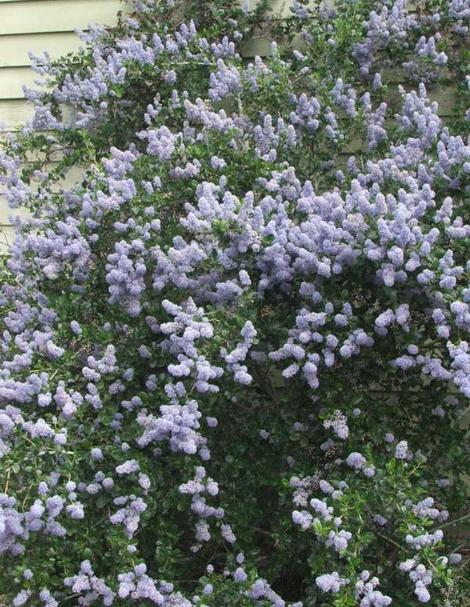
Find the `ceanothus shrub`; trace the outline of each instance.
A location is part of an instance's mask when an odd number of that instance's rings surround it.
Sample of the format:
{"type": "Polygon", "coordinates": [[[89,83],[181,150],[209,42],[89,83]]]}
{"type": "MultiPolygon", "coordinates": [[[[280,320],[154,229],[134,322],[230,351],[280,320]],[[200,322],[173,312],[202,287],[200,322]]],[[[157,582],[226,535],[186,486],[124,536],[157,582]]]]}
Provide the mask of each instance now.
{"type": "Polygon", "coordinates": [[[52,63],[46,55],[32,60],[48,86],[28,93],[35,115],[19,134],[7,138],[0,161],[4,194],[11,207],[28,207],[30,218],[16,221],[16,238],[2,267],[0,405],[0,592],[13,607],[70,605],[261,606],[409,607],[425,603],[441,607],[461,606],[469,588],[464,569],[465,549],[455,527],[465,522],[467,458],[463,417],[470,395],[470,323],[468,86],[469,1],[432,0],[415,12],[404,0],[338,1],[335,6],[294,1],[289,19],[271,19],[267,1],[251,12],[226,1],[135,1],[113,31],[93,27],[84,37],[84,50],[52,63]],[[246,58],[247,43],[254,35],[274,38],[269,58],[246,58]],[[455,102],[440,116],[435,94],[451,90],[455,102]],[[81,172],[72,187],[62,181],[73,167],[81,172]]]}

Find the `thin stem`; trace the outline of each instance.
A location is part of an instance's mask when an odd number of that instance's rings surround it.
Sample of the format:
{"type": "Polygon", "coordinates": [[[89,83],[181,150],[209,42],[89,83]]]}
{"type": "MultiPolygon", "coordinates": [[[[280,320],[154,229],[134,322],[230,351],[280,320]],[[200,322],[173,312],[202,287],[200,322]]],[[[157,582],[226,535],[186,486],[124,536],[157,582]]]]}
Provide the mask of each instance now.
{"type": "Polygon", "coordinates": [[[403,547],[392,539],[382,534],[378,533],[377,535],[385,540],[396,547],[401,550],[403,549],[403,547]]]}
{"type": "Polygon", "coordinates": [[[445,528],[470,518],[470,513],[467,513],[467,514],[447,522],[441,525],[439,525],[439,529],[445,528]]]}
{"type": "Polygon", "coordinates": [[[9,485],[9,482],[11,474],[11,467],[9,467],[7,471],[7,475],[6,482],[4,490],[4,493],[7,494],[9,485]]]}

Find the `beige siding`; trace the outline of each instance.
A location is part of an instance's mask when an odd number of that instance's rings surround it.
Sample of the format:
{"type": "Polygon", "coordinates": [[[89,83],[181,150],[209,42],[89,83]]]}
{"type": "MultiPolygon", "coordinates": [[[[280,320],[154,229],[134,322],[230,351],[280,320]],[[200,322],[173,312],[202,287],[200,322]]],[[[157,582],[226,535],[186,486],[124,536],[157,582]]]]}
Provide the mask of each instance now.
{"type": "Polygon", "coordinates": [[[30,118],[32,113],[32,108],[24,99],[2,99],[0,102],[0,124],[7,125],[11,128],[13,128],[18,124],[22,123],[30,118]]]}
{"type": "MultiPolygon", "coordinates": [[[[34,83],[35,76],[28,67],[29,63],[28,51],[38,53],[48,50],[53,57],[78,49],[82,43],[74,32],[78,28],[85,29],[89,23],[113,24],[116,20],[118,11],[124,6],[119,0],[0,0],[0,115],[4,114],[4,100],[23,99],[22,84],[30,85],[34,83]]],[[[19,120],[14,120],[10,105],[7,126],[23,120],[23,111],[20,112],[19,120]]]]}
{"type": "Polygon", "coordinates": [[[70,31],[85,27],[91,22],[102,23],[113,21],[121,5],[118,0],[20,0],[16,2],[0,2],[0,35],[11,35],[28,33],[32,34],[70,31]]]}
{"type": "Polygon", "coordinates": [[[80,41],[74,32],[47,32],[45,33],[4,35],[0,36],[0,68],[7,67],[21,67],[30,65],[30,60],[28,55],[28,51],[38,54],[47,49],[52,56],[59,56],[62,54],[77,50],[80,45],[80,41]]]}
{"type": "Polygon", "coordinates": [[[0,70],[0,100],[19,99],[23,97],[22,88],[23,84],[30,88],[34,84],[34,81],[39,79],[38,75],[33,72],[29,67],[5,67],[0,70]]]}

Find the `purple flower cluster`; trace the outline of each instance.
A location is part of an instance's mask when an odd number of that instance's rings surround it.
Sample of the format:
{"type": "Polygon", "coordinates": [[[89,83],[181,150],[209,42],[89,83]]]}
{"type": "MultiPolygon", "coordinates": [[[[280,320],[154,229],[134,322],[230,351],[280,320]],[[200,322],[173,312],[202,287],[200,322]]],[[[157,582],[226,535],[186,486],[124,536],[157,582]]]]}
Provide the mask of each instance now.
{"type": "Polygon", "coordinates": [[[361,573],[355,586],[356,590],[356,598],[360,600],[359,607],[386,607],[392,603],[392,598],[375,589],[381,584],[377,577],[371,577],[369,571],[365,570],[361,572],[361,573]]]}
{"type": "Polygon", "coordinates": [[[64,582],[65,587],[70,588],[73,593],[78,596],[77,603],[80,605],[89,605],[98,600],[102,601],[103,605],[107,606],[112,604],[114,600],[114,592],[106,584],[103,579],[96,576],[89,561],[85,559],[80,566],[80,572],[76,575],[65,579],[64,582]]]}
{"type": "Polygon", "coordinates": [[[340,575],[336,571],[330,574],[324,574],[316,578],[315,582],[319,589],[326,593],[328,592],[337,593],[340,591],[341,587],[347,584],[348,580],[340,577],[340,575]]]}
{"type": "MultiPolygon", "coordinates": [[[[443,117],[424,84],[462,73],[455,58],[468,33],[469,1],[453,0],[438,12],[423,15],[410,11],[405,0],[342,3],[336,8],[294,0],[286,32],[302,50],[271,46],[271,60],[241,61],[243,33],[256,30],[248,10],[228,9],[225,1],[211,0],[211,17],[193,2],[182,23],[183,2],[131,0],[135,13],[111,32],[95,27],[82,36],[88,48],[63,69],[46,55],[33,59],[36,72],[52,79],[50,89],[27,93],[35,107],[34,117],[17,138],[9,136],[0,157],[0,182],[10,208],[28,207],[30,218],[16,221],[16,238],[0,271],[0,457],[5,474],[0,501],[0,559],[11,559],[0,579],[10,574],[12,604],[54,606],[73,597],[78,605],[144,602],[173,607],[242,601],[284,607],[287,602],[274,590],[283,584],[259,577],[258,566],[274,545],[282,564],[301,533],[313,534],[323,558],[308,558],[309,581],[332,602],[347,597],[362,607],[429,601],[459,559],[446,548],[443,530],[429,527],[450,519],[445,503],[459,502],[458,475],[442,453],[460,453],[458,421],[470,395],[470,305],[467,207],[470,149],[463,116],[443,117]],[[207,571],[190,600],[177,590],[189,589],[180,568],[188,557],[192,571],[207,571]],[[59,188],[57,180],[76,159],[88,167],[74,186],[59,188]],[[398,543],[407,583],[397,589],[387,571],[398,543]],[[419,83],[415,91],[393,85],[384,69],[396,66],[419,83]],[[294,509],[285,521],[265,509],[285,504],[284,488],[292,488],[294,509]],[[379,581],[365,561],[374,550],[384,573],[379,581]],[[70,543],[71,556],[50,564],[65,540],[70,543]],[[57,169],[45,169],[51,152],[62,154],[57,169]],[[160,570],[175,578],[175,586],[155,577],[160,570]],[[28,159],[46,149],[45,163],[28,159]]],[[[465,113],[468,79],[459,87],[457,112],[465,113]]]]}
{"type": "MultiPolygon", "coordinates": [[[[431,570],[427,570],[423,564],[419,563],[414,559],[410,559],[399,564],[400,571],[407,572],[411,581],[415,584],[414,592],[420,602],[428,603],[431,599],[431,596],[427,588],[427,587],[431,585],[433,580],[433,574],[431,570]]],[[[447,562],[446,557],[445,560],[447,562]]]]}

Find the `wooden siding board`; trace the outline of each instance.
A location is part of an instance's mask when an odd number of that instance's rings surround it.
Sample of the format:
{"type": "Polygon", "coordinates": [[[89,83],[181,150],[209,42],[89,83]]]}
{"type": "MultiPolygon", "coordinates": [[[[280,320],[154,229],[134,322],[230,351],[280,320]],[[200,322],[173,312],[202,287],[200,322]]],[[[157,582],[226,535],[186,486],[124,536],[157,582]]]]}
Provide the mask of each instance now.
{"type": "Polygon", "coordinates": [[[32,51],[35,55],[47,51],[54,59],[67,53],[78,50],[83,44],[76,34],[72,32],[56,32],[52,33],[26,34],[17,34],[0,36],[0,68],[13,67],[30,67],[29,51],[32,51]]]}
{"type": "Polygon", "coordinates": [[[4,68],[0,69],[0,100],[7,99],[20,99],[24,97],[22,87],[24,85],[28,87],[35,87],[35,81],[41,78],[28,67],[16,67],[14,68],[4,68]]]}
{"type": "Polygon", "coordinates": [[[0,101],[0,124],[8,131],[15,130],[20,125],[31,118],[33,110],[33,106],[23,99],[4,99],[0,101]]]}
{"type": "Polygon", "coordinates": [[[0,4],[0,35],[73,31],[78,28],[87,27],[90,23],[113,24],[116,20],[117,12],[124,7],[120,0],[59,0],[26,0],[22,2],[4,2],[0,4]]]}

